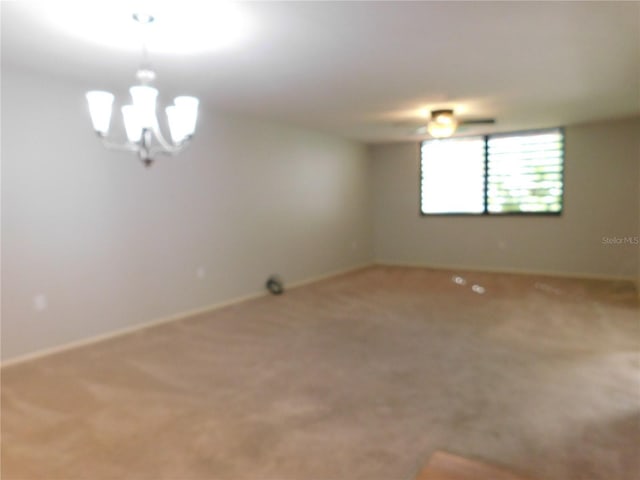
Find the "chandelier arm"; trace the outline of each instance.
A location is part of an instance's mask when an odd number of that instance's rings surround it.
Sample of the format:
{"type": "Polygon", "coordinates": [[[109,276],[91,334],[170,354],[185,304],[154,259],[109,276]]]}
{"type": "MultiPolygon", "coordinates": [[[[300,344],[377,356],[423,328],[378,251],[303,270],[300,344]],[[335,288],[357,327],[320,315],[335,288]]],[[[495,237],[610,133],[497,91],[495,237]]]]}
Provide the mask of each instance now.
{"type": "Polygon", "coordinates": [[[138,145],[130,142],[123,144],[119,144],[107,139],[107,137],[98,132],[96,132],[102,143],[107,149],[123,151],[136,152],[141,148],[138,145]]]}
{"type": "Polygon", "coordinates": [[[154,157],[157,155],[173,156],[179,153],[179,149],[178,151],[172,150],[171,151],[158,147],[156,147],[150,150],[150,157],[154,157]]]}
{"type": "Polygon", "coordinates": [[[162,134],[160,129],[156,117],[156,120],[152,128],[155,136],[158,142],[164,150],[171,152],[175,151],[176,152],[181,151],[183,141],[176,145],[171,142],[167,141],[162,134]]]}
{"type": "Polygon", "coordinates": [[[190,135],[188,138],[178,144],[174,146],[170,146],[170,148],[165,148],[161,145],[150,149],[150,155],[153,156],[157,154],[161,154],[169,156],[175,155],[181,152],[191,143],[189,141],[191,137],[190,135]]]}

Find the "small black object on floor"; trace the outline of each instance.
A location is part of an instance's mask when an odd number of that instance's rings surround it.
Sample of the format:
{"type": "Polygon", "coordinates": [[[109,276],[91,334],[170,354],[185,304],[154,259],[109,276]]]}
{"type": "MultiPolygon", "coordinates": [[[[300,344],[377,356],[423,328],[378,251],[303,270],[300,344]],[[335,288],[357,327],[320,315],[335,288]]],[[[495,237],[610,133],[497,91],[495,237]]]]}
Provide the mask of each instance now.
{"type": "Polygon", "coordinates": [[[272,294],[277,295],[284,293],[284,288],[283,281],[276,275],[272,275],[267,279],[266,283],[266,287],[272,294]]]}

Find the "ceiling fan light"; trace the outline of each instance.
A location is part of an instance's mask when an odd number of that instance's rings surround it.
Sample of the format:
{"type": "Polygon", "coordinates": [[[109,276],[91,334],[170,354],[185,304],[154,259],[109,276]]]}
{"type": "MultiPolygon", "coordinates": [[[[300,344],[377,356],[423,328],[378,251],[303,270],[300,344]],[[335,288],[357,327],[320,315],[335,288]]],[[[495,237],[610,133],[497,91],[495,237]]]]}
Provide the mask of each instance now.
{"type": "Polygon", "coordinates": [[[440,114],[433,120],[436,122],[443,125],[448,124],[452,124],[454,121],[452,114],[440,114]]]}
{"type": "Polygon", "coordinates": [[[433,110],[431,113],[431,117],[432,121],[442,124],[450,124],[455,122],[454,113],[452,109],[442,109],[438,110],[433,110]]]}
{"type": "Polygon", "coordinates": [[[452,118],[450,123],[442,123],[435,121],[431,121],[427,126],[427,130],[430,136],[434,138],[446,138],[451,136],[455,133],[457,126],[457,122],[454,120],[452,118]]]}

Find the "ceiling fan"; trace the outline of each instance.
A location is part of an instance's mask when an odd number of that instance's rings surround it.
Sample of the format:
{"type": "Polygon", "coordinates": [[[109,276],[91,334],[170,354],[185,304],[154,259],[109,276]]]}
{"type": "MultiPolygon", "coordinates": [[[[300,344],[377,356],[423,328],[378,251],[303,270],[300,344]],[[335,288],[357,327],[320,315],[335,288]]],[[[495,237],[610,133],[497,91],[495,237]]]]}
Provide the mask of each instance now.
{"type": "Polygon", "coordinates": [[[455,117],[453,109],[438,109],[430,111],[431,117],[429,121],[407,122],[400,123],[400,126],[408,126],[415,127],[415,133],[420,134],[428,133],[432,138],[447,138],[454,134],[460,126],[486,125],[495,124],[495,118],[458,119],[455,117]]]}

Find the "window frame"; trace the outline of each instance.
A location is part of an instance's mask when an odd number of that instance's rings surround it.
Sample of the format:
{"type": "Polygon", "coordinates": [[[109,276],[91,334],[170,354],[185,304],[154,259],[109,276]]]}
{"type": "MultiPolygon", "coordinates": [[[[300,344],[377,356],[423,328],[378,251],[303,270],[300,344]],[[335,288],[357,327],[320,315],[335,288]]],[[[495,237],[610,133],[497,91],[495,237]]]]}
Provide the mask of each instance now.
{"type": "Polygon", "coordinates": [[[451,138],[482,138],[484,143],[484,207],[483,212],[478,213],[468,212],[457,212],[425,213],[422,209],[422,185],[423,173],[422,150],[423,144],[434,139],[427,139],[420,142],[418,152],[419,162],[419,172],[418,181],[419,185],[418,210],[421,217],[481,217],[485,216],[498,217],[525,216],[548,217],[558,217],[562,216],[565,206],[565,168],[566,136],[564,127],[553,127],[546,128],[508,132],[500,132],[492,134],[478,135],[464,135],[451,138]],[[521,136],[556,131],[562,135],[562,168],[560,174],[562,185],[562,192],[560,196],[560,201],[561,207],[559,211],[555,212],[535,211],[537,212],[490,212],[488,209],[489,201],[489,157],[488,153],[489,147],[489,137],[496,137],[521,136]]]}

